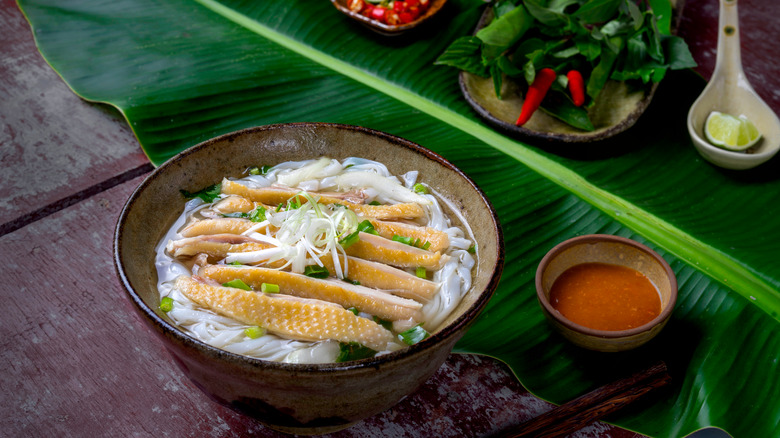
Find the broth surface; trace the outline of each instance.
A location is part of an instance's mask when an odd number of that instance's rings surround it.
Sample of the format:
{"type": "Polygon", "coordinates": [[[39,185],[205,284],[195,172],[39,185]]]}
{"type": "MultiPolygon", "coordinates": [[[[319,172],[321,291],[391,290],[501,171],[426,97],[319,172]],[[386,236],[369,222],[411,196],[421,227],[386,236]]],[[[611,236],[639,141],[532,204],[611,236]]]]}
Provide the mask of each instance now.
{"type": "Polygon", "coordinates": [[[642,273],[627,267],[601,263],[584,263],[568,269],[558,277],[551,288],[550,301],[553,307],[569,320],[592,329],[614,331],[625,330],[638,327],[651,321],[661,313],[661,300],[659,292],[650,280],[642,273]]]}

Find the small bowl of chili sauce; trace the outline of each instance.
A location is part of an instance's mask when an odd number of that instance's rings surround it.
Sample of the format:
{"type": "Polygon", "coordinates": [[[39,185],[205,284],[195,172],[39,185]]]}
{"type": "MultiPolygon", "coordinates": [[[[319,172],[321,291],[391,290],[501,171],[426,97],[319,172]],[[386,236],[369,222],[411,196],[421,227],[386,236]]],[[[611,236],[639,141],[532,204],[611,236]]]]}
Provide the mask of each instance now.
{"type": "Polygon", "coordinates": [[[428,21],[443,7],[447,0],[384,0],[378,2],[374,0],[331,0],[332,4],[340,11],[354,20],[359,22],[374,31],[383,35],[390,36],[400,35],[428,21]]]}
{"type": "Polygon", "coordinates": [[[547,253],[540,263],[536,275],[537,297],[544,314],[558,332],[578,346],[597,351],[614,352],[636,348],[650,340],[662,330],[672,313],[678,294],[676,277],[667,262],[658,254],[646,246],[624,237],[597,234],[576,237],[560,243],[547,253]]]}

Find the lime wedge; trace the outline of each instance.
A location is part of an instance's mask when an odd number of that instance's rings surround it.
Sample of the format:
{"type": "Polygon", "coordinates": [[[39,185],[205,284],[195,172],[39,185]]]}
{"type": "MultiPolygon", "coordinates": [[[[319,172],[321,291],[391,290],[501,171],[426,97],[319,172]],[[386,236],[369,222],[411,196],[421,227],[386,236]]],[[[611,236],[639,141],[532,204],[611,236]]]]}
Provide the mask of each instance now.
{"type": "Polygon", "coordinates": [[[708,141],[714,145],[728,150],[737,151],[742,151],[747,149],[760,140],[761,134],[752,122],[743,115],[736,117],[716,111],[712,111],[707,118],[705,123],[704,130],[705,135],[708,141]]]}

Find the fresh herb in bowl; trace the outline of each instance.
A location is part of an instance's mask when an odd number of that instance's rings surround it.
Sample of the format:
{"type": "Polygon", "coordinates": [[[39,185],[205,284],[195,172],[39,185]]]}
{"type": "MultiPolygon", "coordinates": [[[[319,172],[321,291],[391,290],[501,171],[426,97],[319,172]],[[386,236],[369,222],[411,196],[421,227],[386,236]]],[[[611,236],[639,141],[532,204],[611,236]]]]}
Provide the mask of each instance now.
{"type": "Polygon", "coordinates": [[[582,131],[595,130],[589,111],[609,80],[625,82],[633,87],[649,87],[661,81],[668,70],[690,68],[696,65],[683,39],[672,34],[672,4],[667,0],[499,0],[490,5],[493,18],[473,35],[456,39],[437,60],[435,64],[452,66],[466,72],[492,80],[496,97],[502,100],[502,84],[506,77],[521,84],[520,88],[526,90],[526,98],[516,125],[523,125],[530,117],[537,106],[550,115],[582,131]]]}

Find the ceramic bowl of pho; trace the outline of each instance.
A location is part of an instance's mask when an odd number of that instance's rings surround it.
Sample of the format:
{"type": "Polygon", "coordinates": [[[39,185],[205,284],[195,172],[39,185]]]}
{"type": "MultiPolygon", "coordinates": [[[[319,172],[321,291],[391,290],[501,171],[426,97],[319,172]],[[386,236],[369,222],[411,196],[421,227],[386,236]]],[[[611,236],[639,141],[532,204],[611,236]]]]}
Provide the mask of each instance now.
{"type": "Polygon", "coordinates": [[[538,300],[544,314],[553,327],[568,340],[581,347],[596,351],[615,352],[633,349],[646,343],[662,330],[672,313],[677,299],[677,282],[673,271],[661,256],[646,246],[630,239],[611,235],[584,235],[562,242],[547,253],[538,266],[535,280],[538,300]]]}
{"type": "Polygon", "coordinates": [[[489,300],[499,280],[503,265],[502,233],[493,207],[473,181],[441,156],[405,139],[362,127],[319,123],[297,123],[255,127],[223,135],[184,150],[151,173],[134,191],[121,212],[114,238],[115,267],[130,302],[189,379],[216,401],[282,432],[311,435],[337,431],[385,410],[415,390],[437,370],[489,300]]]}

